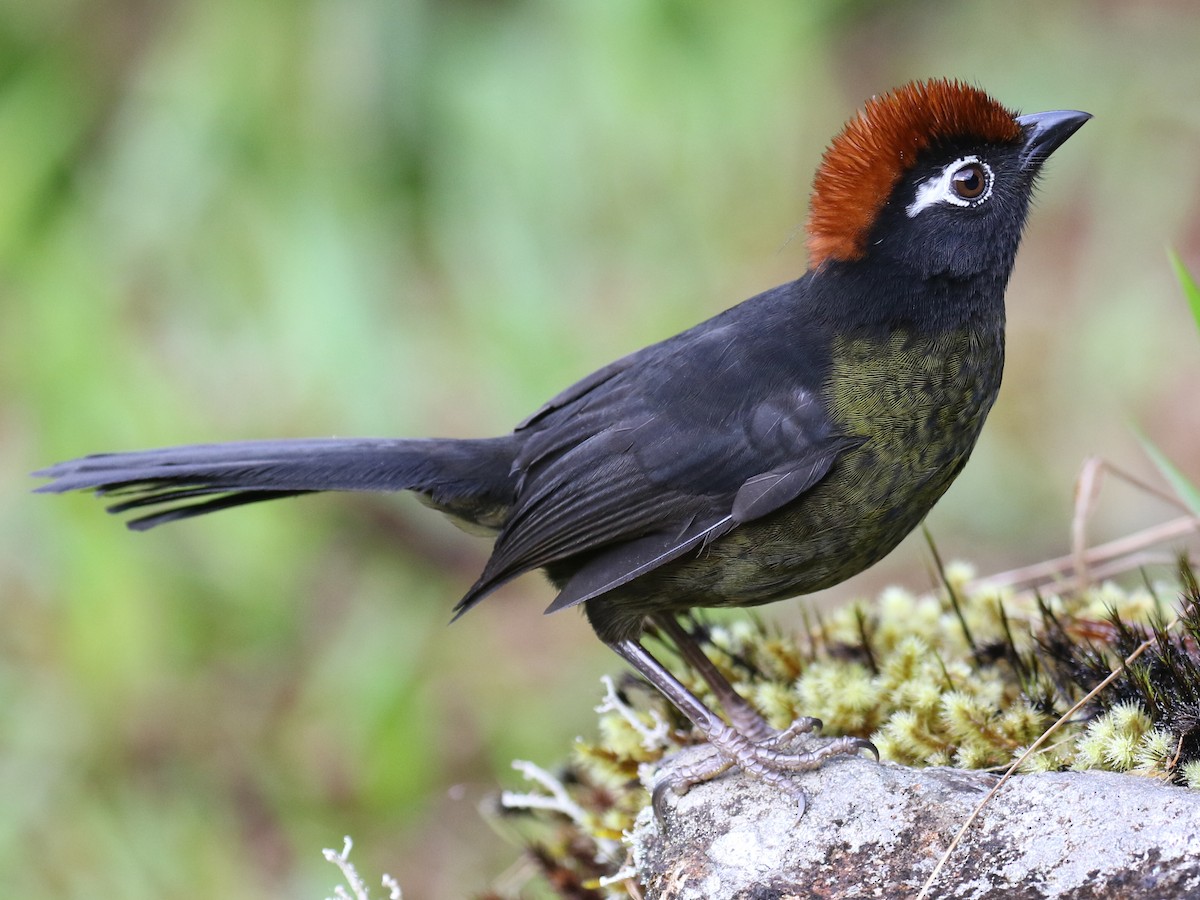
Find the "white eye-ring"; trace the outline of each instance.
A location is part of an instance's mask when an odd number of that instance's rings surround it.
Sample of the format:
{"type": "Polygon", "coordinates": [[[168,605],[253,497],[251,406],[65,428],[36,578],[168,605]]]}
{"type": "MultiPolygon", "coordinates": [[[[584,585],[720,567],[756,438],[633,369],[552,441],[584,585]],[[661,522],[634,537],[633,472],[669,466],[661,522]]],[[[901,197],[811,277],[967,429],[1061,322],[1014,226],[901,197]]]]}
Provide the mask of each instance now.
{"type": "Polygon", "coordinates": [[[911,219],[927,207],[943,202],[962,207],[978,206],[990,198],[994,180],[993,172],[989,165],[973,154],[961,158],[948,165],[942,172],[919,185],[914,199],[905,210],[911,219]]]}

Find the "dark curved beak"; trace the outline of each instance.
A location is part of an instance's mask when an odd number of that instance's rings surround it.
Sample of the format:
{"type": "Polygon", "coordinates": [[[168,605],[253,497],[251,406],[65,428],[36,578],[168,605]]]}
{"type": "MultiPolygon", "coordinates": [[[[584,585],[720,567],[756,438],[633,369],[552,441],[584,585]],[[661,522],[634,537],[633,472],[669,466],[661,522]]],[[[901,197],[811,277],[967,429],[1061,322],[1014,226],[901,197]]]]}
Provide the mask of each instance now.
{"type": "Polygon", "coordinates": [[[1091,114],[1074,110],[1060,110],[1018,116],[1015,121],[1024,129],[1025,141],[1020,157],[1021,167],[1026,170],[1036,169],[1087,121],[1092,118],[1091,114]]]}

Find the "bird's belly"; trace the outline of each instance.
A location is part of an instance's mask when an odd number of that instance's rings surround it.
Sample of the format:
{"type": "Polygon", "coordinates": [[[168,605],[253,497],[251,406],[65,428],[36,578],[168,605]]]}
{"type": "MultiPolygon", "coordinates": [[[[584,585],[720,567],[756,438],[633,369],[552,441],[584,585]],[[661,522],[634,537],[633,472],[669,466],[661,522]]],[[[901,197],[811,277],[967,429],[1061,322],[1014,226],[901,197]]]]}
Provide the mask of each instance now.
{"type": "MultiPolygon", "coordinates": [[[[974,447],[999,385],[999,370],[967,372],[957,365],[915,371],[887,353],[872,358],[881,369],[878,389],[858,391],[840,412],[849,432],[861,435],[865,443],[840,457],[825,479],[787,506],[759,520],[743,524],[703,550],[698,556],[675,561],[643,587],[660,594],[675,596],[686,606],[752,606],[832,586],[860,572],[882,558],[916,527],[958,475],[974,447]]],[[[860,376],[866,364],[861,360],[856,365],[860,376]]]]}
{"type": "Polygon", "coordinates": [[[851,455],[828,479],[799,501],[762,520],[741,527],[710,548],[708,572],[712,575],[710,605],[756,605],[832,586],[855,575],[882,559],[918,524],[947,489],[969,453],[969,448],[935,468],[913,468],[905,460],[864,473],[854,469],[862,462],[851,455]]]}
{"type": "Polygon", "coordinates": [[[829,409],[844,433],[861,437],[864,443],[840,457],[823,480],[779,511],[739,526],[694,554],[678,559],[588,603],[588,617],[602,636],[636,632],[644,615],[657,612],[680,612],[693,607],[754,606],[833,586],[869,567],[892,550],[924,517],[958,475],[974,447],[999,386],[1003,355],[1001,334],[990,356],[992,364],[967,370],[962,361],[979,356],[961,344],[980,340],[977,334],[933,348],[916,346],[910,337],[899,333],[882,346],[843,349],[847,380],[831,379],[829,409]]]}

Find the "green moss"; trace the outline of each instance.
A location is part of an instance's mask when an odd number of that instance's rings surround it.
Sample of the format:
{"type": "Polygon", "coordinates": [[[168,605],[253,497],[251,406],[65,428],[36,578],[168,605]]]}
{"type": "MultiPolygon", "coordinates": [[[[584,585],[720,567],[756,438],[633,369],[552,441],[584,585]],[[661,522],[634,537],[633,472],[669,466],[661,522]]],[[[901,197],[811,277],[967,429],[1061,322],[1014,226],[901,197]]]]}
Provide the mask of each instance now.
{"type": "MultiPolygon", "coordinates": [[[[1149,588],[1125,589],[1109,582],[1078,592],[1039,595],[974,584],[969,566],[947,565],[943,591],[921,596],[894,587],[883,592],[875,603],[851,605],[827,614],[803,635],[784,634],[749,615],[725,625],[693,620],[692,630],[716,666],[774,727],[784,728],[802,714],[823,719],[825,735],[851,734],[871,739],[883,758],[906,765],[1001,769],[1013,763],[1056,720],[1103,679],[1149,635],[1155,644],[1023,763],[1021,772],[1106,770],[1162,778],[1193,787],[1200,786],[1200,610],[1190,570],[1183,568],[1181,582],[1160,588],[1159,594],[1181,596],[1179,626],[1170,632],[1161,624],[1165,606],[1149,588]]],[[[599,738],[579,742],[559,778],[575,805],[570,813],[536,808],[516,812],[555,826],[538,846],[538,864],[562,866],[599,895],[609,896],[597,873],[615,874],[624,862],[612,841],[630,827],[648,798],[638,778],[639,768],[699,739],[688,722],[648,687],[630,676],[600,705],[599,738]]],[[[675,673],[713,708],[720,708],[703,681],[678,664],[675,673]]],[[[626,896],[616,886],[610,896],[626,896]]]]}

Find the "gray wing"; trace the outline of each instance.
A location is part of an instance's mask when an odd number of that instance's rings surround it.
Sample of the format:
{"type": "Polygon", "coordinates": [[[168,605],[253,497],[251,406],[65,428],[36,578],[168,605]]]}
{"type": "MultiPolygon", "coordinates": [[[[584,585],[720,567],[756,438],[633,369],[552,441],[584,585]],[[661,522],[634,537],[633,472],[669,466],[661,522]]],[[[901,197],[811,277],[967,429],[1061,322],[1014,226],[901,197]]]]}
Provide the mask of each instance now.
{"type": "Polygon", "coordinates": [[[459,615],[497,586],[526,571],[567,561],[568,577],[550,611],[577,604],[626,583],[792,501],[824,477],[840,454],[860,441],[837,433],[817,396],[819,368],[810,366],[811,378],[798,379],[790,344],[786,355],[767,337],[747,346],[733,322],[685,335],[659,353],[639,352],[635,368],[620,361],[565,392],[532,418],[514,469],[519,472],[517,497],[482,575],[456,608],[459,615]]]}
{"type": "Polygon", "coordinates": [[[857,444],[857,440],[845,439],[823,447],[812,447],[806,457],[779,469],[749,478],[734,497],[729,513],[713,521],[694,522],[680,534],[652,534],[617,545],[594,556],[570,577],[546,612],[551,613],[582,603],[601,595],[690,552],[697,551],[739,525],[764,516],[795,500],[825,476],[840,453],[857,444]]]}

